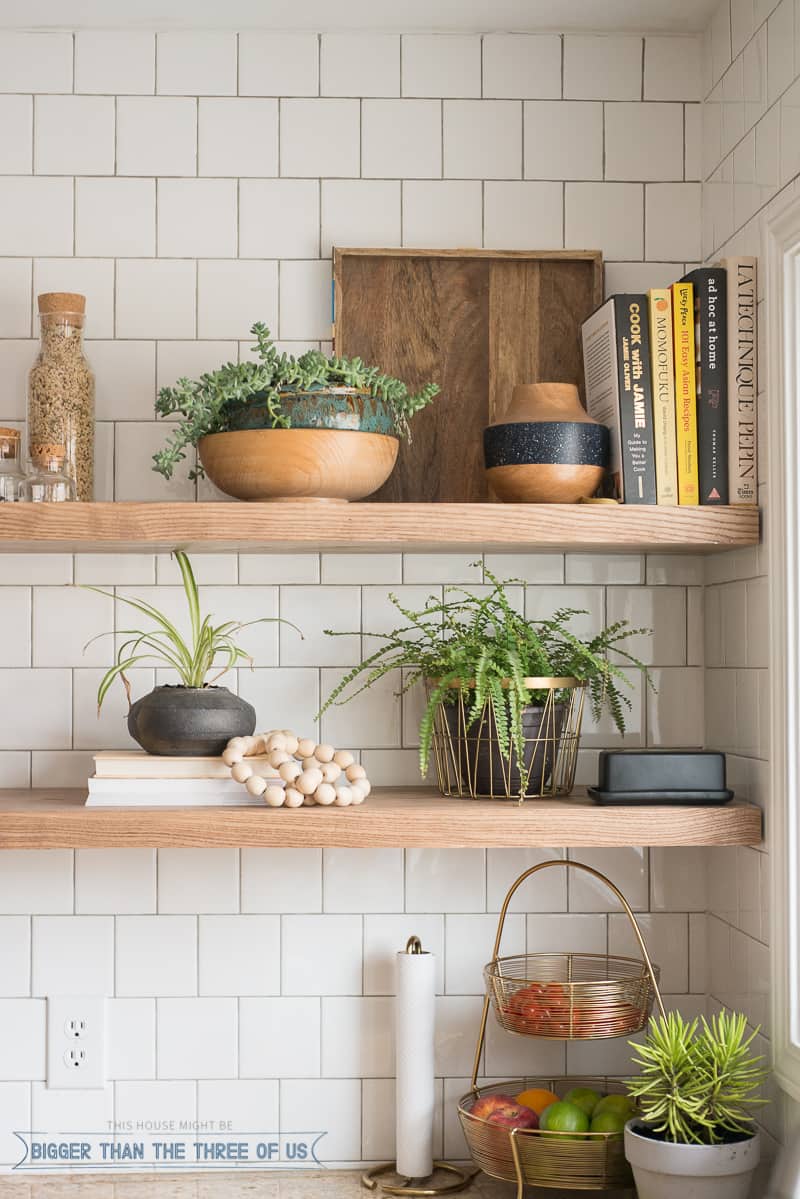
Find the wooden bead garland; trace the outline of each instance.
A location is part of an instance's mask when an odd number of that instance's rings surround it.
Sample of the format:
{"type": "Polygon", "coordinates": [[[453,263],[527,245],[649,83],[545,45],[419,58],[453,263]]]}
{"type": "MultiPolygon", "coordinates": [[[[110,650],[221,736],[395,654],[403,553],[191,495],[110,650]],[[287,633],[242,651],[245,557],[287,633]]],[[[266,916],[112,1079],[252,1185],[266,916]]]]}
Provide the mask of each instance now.
{"type": "Polygon", "coordinates": [[[318,744],[311,738],[298,738],[294,732],[284,729],[229,740],[221,759],[230,769],[231,777],[244,785],[250,795],[263,798],[267,805],[273,807],[295,807],[319,805],[349,806],[363,803],[372,789],[365,770],[349,751],[337,750],[328,743],[318,744]],[[256,769],[245,759],[265,756],[256,769]]]}

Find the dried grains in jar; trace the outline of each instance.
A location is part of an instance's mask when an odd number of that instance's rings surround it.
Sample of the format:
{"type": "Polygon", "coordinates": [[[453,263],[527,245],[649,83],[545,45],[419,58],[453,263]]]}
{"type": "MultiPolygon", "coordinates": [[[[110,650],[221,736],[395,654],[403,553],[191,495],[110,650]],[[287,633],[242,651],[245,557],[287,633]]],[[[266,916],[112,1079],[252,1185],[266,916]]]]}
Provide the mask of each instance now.
{"type": "Polygon", "coordinates": [[[41,331],[40,351],[29,374],[28,389],[28,444],[54,444],[66,447],[65,471],[75,480],[78,500],[91,501],[93,495],[95,379],[83,351],[83,329],[85,317],[85,297],[74,293],[47,293],[38,296],[41,331]]]}

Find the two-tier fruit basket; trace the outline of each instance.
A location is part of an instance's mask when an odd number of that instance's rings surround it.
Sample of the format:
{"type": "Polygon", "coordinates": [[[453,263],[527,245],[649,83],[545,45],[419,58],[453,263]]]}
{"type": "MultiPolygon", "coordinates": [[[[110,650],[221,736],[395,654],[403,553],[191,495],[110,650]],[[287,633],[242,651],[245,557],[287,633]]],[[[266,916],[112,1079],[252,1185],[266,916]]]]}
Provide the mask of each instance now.
{"type": "Polygon", "coordinates": [[[611,1094],[626,1092],[620,1082],[605,1078],[524,1078],[478,1087],[477,1082],[490,1007],[502,1028],[520,1035],[563,1040],[593,1040],[634,1035],[647,1024],[654,1002],[663,1016],[664,1009],[658,985],[659,969],[652,963],[632,909],[618,888],[604,874],[582,863],[558,859],[537,864],[521,874],[507,892],[500,913],[492,957],[484,971],[486,989],[469,1091],[458,1103],[459,1118],[474,1161],[488,1176],[517,1183],[517,1199],[522,1199],[524,1186],[582,1190],[616,1189],[634,1185],[625,1157],[623,1132],[573,1132],[506,1126],[474,1111],[478,1100],[490,1095],[515,1094],[539,1087],[562,1097],[575,1087],[589,1087],[611,1094]],[[632,926],[641,959],[608,954],[560,953],[533,953],[509,957],[498,956],[509,903],[520,885],[540,870],[556,867],[586,872],[607,887],[619,901],[632,926]]]}

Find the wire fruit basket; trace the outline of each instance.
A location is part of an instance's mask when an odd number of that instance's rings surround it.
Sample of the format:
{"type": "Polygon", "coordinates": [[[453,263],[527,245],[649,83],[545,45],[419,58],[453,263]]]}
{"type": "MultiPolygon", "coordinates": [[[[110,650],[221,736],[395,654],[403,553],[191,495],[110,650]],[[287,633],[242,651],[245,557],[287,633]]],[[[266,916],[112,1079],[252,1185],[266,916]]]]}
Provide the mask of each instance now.
{"type": "Polygon", "coordinates": [[[625,1157],[623,1132],[560,1132],[538,1129],[510,1128],[471,1113],[477,1099],[490,1093],[517,1094],[531,1086],[543,1086],[561,1096],[576,1085],[589,1085],[613,1093],[626,1093],[623,1085],[608,1079],[550,1079],[547,1084],[528,1080],[495,1083],[480,1089],[477,1084],[491,1006],[501,1026],[519,1034],[567,1040],[592,1039],[630,1035],[644,1027],[655,1002],[662,1017],[665,1012],[658,984],[659,970],[651,961],[634,913],[622,893],[605,875],[583,863],[560,859],[541,862],[522,873],[509,888],[501,907],[491,960],[483,972],[487,983],[473,1065],[471,1091],[459,1101],[458,1116],[474,1162],[490,1176],[518,1183],[517,1199],[523,1199],[523,1186],[551,1187],[566,1190],[599,1190],[633,1185],[625,1157]],[[539,871],[555,867],[578,870],[598,880],[617,898],[629,920],[642,960],[598,954],[527,954],[509,958],[498,957],[509,904],[520,885],[539,871]],[[527,992],[526,1007],[518,997],[527,992]]]}
{"type": "Polygon", "coordinates": [[[438,786],[443,795],[465,798],[517,799],[567,796],[573,790],[586,688],[585,684],[572,677],[529,677],[523,681],[535,702],[522,709],[523,742],[521,759],[512,744],[504,753],[499,744],[494,700],[489,696],[478,714],[470,722],[471,698],[454,685],[452,702],[439,703],[434,718],[432,743],[438,786]]]}

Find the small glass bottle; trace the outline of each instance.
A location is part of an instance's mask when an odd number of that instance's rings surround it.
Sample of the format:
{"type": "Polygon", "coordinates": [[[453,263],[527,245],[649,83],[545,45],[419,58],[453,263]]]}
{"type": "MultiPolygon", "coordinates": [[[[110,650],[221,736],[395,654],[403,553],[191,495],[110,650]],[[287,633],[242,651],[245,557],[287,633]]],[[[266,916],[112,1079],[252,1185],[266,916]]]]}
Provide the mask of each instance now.
{"type": "Polygon", "coordinates": [[[30,502],[57,502],[74,501],[76,497],[75,483],[70,470],[64,445],[42,444],[33,444],[31,448],[31,458],[29,470],[21,485],[20,492],[20,500],[30,502]]]}
{"type": "Polygon", "coordinates": [[[17,502],[20,498],[20,489],[24,479],[20,459],[20,432],[14,428],[0,427],[0,502],[17,502]]]}
{"type": "Polygon", "coordinates": [[[30,445],[62,445],[66,451],[66,468],[75,482],[77,498],[86,501],[93,500],[95,378],[83,352],[83,330],[85,319],[85,296],[75,293],[40,293],[38,300],[41,330],[41,347],[28,378],[28,440],[30,445]]]}

